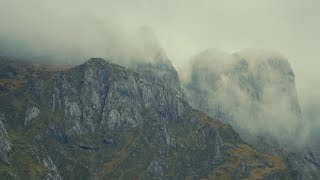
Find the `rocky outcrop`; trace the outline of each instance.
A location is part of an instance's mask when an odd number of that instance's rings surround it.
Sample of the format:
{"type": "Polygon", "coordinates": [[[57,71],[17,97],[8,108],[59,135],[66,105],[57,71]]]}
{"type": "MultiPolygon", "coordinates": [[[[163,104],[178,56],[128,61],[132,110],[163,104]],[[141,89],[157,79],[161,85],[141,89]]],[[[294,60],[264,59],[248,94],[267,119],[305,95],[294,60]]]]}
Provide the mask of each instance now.
{"type": "Polygon", "coordinates": [[[37,118],[40,112],[40,110],[36,107],[31,107],[26,110],[25,122],[24,124],[26,125],[31,121],[36,118],[37,118]]]}
{"type": "Polygon", "coordinates": [[[140,77],[137,73],[132,72],[120,66],[111,64],[102,59],[91,59],[85,64],[65,72],[58,73],[52,81],[53,87],[47,93],[52,92],[52,98],[46,100],[52,105],[53,111],[64,111],[64,119],[69,125],[68,134],[81,134],[94,133],[96,129],[130,129],[136,127],[141,127],[144,122],[142,115],[143,108],[150,108],[160,113],[162,117],[174,121],[179,121],[182,116],[186,102],[176,96],[172,89],[159,83],[155,82],[156,86],[145,79],[140,77]]]}
{"type": "Polygon", "coordinates": [[[168,87],[176,91],[179,96],[185,98],[185,96],[182,88],[181,88],[179,76],[171,61],[161,46],[160,43],[152,29],[152,28],[146,26],[140,27],[137,32],[137,36],[141,43],[141,57],[137,60],[129,60],[129,62],[124,65],[130,69],[139,73],[147,80],[151,83],[158,82],[164,84],[168,87]]]}
{"type": "Polygon", "coordinates": [[[160,160],[154,160],[154,162],[153,160],[149,166],[148,166],[147,170],[149,174],[150,177],[155,177],[161,179],[165,178],[164,177],[164,174],[166,166],[165,162],[160,160]]]}
{"type": "Polygon", "coordinates": [[[177,72],[169,60],[167,61],[169,62],[163,62],[141,63],[135,63],[130,66],[130,70],[131,69],[139,73],[145,77],[150,82],[156,82],[163,83],[168,87],[169,87],[177,92],[179,96],[183,97],[181,98],[186,98],[183,90],[181,87],[179,77],[177,72]]]}
{"type": "Polygon", "coordinates": [[[306,151],[300,152],[290,153],[287,159],[290,164],[291,167],[297,171],[298,175],[301,179],[319,179],[320,175],[320,162],[319,157],[316,157],[313,153],[313,152],[309,150],[304,150],[306,151]]]}
{"type": "Polygon", "coordinates": [[[42,161],[42,162],[45,168],[47,168],[49,172],[47,173],[46,180],[62,180],[62,178],[58,172],[57,168],[53,162],[50,156],[45,157],[42,161]]]}
{"type": "Polygon", "coordinates": [[[244,160],[240,160],[240,163],[238,167],[235,172],[235,179],[239,179],[247,176],[249,172],[249,171],[248,167],[249,168],[247,164],[244,160]]]}
{"type": "Polygon", "coordinates": [[[12,146],[12,144],[9,139],[8,136],[8,134],[4,125],[2,121],[4,120],[4,114],[0,112],[0,159],[6,162],[8,162],[8,160],[7,153],[11,150],[12,146]]]}

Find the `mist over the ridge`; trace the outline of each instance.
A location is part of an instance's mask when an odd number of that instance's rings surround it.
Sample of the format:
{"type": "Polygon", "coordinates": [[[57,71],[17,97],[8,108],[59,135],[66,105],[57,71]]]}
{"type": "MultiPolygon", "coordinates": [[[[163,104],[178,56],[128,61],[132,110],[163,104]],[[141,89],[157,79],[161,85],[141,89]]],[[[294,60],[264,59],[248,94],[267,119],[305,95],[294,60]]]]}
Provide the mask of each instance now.
{"type": "Polygon", "coordinates": [[[279,51],[287,57],[291,64],[295,74],[298,96],[302,109],[303,121],[310,130],[310,137],[319,141],[320,134],[318,130],[320,126],[319,104],[320,100],[320,81],[318,77],[319,55],[320,24],[318,20],[320,16],[320,2],[316,0],[308,0],[304,1],[292,0],[277,1],[273,0],[257,0],[234,1],[230,0],[212,1],[207,0],[203,1],[149,1],[145,0],[131,1],[113,1],[109,0],[103,1],[50,1],[44,0],[16,1],[0,0],[0,55],[65,61],[76,64],[80,63],[91,57],[101,57],[125,60],[145,57],[148,53],[142,48],[143,42],[135,34],[137,28],[142,25],[150,25],[156,33],[160,42],[171,60],[181,74],[188,65],[188,57],[204,49],[215,47],[231,52],[249,48],[270,48],[279,51]]]}
{"type": "Polygon", "coordinates": [[[118,59],[122,61],[142,59],[147,59],[148,53],[154,50],[151,48],[162,48],[156,46],[158,42],[154,42],[153,36],[147,26],[126,28],[123,24],[118,23],[116,19],[109,17],[100,17],[95,10],[86,6],[89,4],[79,1],[71,1],[63,3],[60,1],[56,2],[42,1],[19,2],[7,1],[0,1],[1,12],[0,13],[0,21],[1,25],[0,34],[0,52],[2,56],[10,56],[27,59],[36,59],[44,61],[66,61],[71,64],[78,64],[83,62],[91,57],[101,57],[114,60],[118,59]],[[149,46],[146,52],[145,46],[149,46]],[[149,44],[145,44],[147,40],[149,44]]]}
{"type": "Polygon", "coordinates": [[[243,137],[255,140],[253,137],[272,137],[273,140],[277,140],[281,144],[292,145],[298,147],[308,145],[314,143],[310,133],[310,128],[316,123],[303,118],[302,120],[300,107],[295,86],[294,73],[288,61],[284,56],[277,52],[268,50],[244,50],[231,54],[215,49],[209,49],[196,55],[191,58],[190,68],[185,72],[190,77],[184,76],[183,83],[188,97],[192,105],[197,108],[234,126],[243,137]]]}

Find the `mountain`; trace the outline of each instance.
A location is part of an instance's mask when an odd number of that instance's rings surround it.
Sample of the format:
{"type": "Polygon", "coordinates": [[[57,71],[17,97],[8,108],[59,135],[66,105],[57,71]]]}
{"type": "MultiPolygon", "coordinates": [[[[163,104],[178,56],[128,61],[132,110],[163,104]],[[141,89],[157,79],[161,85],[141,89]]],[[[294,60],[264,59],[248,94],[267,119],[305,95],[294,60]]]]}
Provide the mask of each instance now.
{"type": "Polygon", "coordinates": [[[303,127],[300,108],[295,87],[293,72],[287,60],[279,55],[275,54],[260,52],[255,53],[251,52],[241,52],[231,55],[211,49],[203,52],[195,56],[192,61],[192,69],[190,81],[186,83],[185,88],[189,95],[190,102],[195,107],[205,111],[212,115],[221,114],[220,118],[226,122],[237,120],[233,124],[240,128],[244,128],[254,133],[267,134],[271,135],[275,133],[278,139],[280,132],[283,139],[288,140],[288,138],[297,138],[297,136],[292,137],[292,133],[303,127]],[[251,126],[253,128],[247,129],[251,126]],[[284,136],[291,135],[288,137],[284,136]]]}
{"type": "Polygon", "coordinates": [[[229,54],[216,49],[209,49],[196,55],[191,58],[191,74],[189,80],[184,83],[185,91],[190,103],[193,107],[221,120],[226,123],[230,123],[238,131],[245,141],[251,144],[255,147],[264,151],[287,158],[288,162],[300,173],[300,177],[308,179],[316,179],[320,178],[320,170],[317,164],[318,160],[309,149],[306,153],[305,142],[305,133],[306,135],[305,123],[302,119],[300,107],[295,86],[294,73],[287,59],[279,53],[265,50],[250,50],[229,54]]]}
{"type": "Polygon", "coordinates": [[[47,66],[42,64],[34,64],[18,61],[1,61],[0,76],[0,112],[1,116],[0,123],[0,177],[7,179],[184,179],[188,178],[195,179],[207,178],[212,179],[291,179],[296,175],[283,158],[274,156],[252,147],[244,142],[231,126],[211,117],[191,107],[178,91],[160,80],[152,82],[145,74],[135,72],[122,66],[111,63],[99,58],[92,58],[85,63],[72,68],[47,66]]]}

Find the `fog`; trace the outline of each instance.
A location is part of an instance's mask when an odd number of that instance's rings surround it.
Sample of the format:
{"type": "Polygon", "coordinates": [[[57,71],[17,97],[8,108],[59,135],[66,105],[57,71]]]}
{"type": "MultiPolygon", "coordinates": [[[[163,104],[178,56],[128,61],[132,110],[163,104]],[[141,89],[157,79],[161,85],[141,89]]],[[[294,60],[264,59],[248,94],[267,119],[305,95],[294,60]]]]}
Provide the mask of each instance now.
{"type": "Polygon", "coordinates": [[[193,73],[188,77],[183,80],[185,91],[192,105],[197,108],[225,122],[229,123],[246,139],[254,137],[271,137],[287,147],[294,145],[298,147],[304,146],[312,143],[309,126],[316,124],[308,120],[302,121],[300,108],[295,87],[294,76],[293,72],[287,59],[277,52],[266,50],[253,49],[249,50],[244,50],[231,54],[215,49],[209,49],[198,54],[192,57],[190,67],[188,71],[193,73]]]}
{"type": "Polygon", "coordinates": [[[304,119],[302,120],[315,122],[309,127],[313,133],[312,137],[317,138],[319,125],[320,89],[320,81],[318,68],[320,64],[319,46],[320,32],[320,0],[243,0],[239,1],[233,0],[203,0],[199,1],[165,0],[160,1],[150,0],[123,1],[105,0],[86,1],[82,0],[57,1],[41,0],[20,1],[0,0],[0,49],[1,55],[12,55],[21,57],[51,60],[66,60],[70,63],[79,63],[90,57],[107,57],[117,59],[137,59],[146,57],[145,51],[142,47],[139,37],[135,34],[138,27],[145,25],[152,27],[164,49],[176,68],[181,72],[187,67],[189,57],[207,48],[218,48],[230,53],[249,48],[261,48],[274,49],[284,55],[290,62],[295,73],[296,85],[304,119]]]}

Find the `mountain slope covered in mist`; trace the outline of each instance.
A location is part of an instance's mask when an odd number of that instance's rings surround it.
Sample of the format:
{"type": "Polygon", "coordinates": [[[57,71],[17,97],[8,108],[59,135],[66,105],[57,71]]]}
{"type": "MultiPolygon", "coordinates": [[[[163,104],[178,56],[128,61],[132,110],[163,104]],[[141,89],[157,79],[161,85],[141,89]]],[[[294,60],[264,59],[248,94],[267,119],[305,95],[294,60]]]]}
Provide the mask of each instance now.
{"type": "Polygon", "coordinates": [[[200,178],[270,178],[268,179],[291,177],[291,171],[282,158],[276,157],[255,149],[243,142],[236,132],[231,127],[192,108],[188,104],[174,89],[164,83],[158,82],[151,83],[146,77],[115,64],[109,63],[101,59],[92,59],[84,64],[70,69],[62,70],[49,70],[31,65],[29,70],[20,74],[18,62],[8,62],[12,72],[18,72],[10,77],[1,75],[9,73],[0,71],[2,80],[9,79],[13,82],[18,78],[21,84],[12,89],[2,91],[0,95],[1,105],[1,157],[0,172],[1,176],[10,179],[77,179],[81,178],[116,179],[122,179],[133,178],[137,179],[200,178]]]}
{"type": "Polygon", "coordinates": [[[224,54],[216,50],[208,50],[195,56],[192,62],[192,71],[190,81],[185,86],[192,104],[197,108],[204,110],[212,115],[225,114],[220,117],[227,122],[236,120],[235,125],[240,128],[244,128],[254,134],[260,133],[261,134],[275,135],[278,139],[283,138],[286,140],[296,140],[302,133],[294,134],[298,129],[303,130],[303,123],[301,117],[301,112],[295,88],[293,72],[287,60],[280,56],[269,53],[257,52],[240,52],[233,55],[224,54]]]}
{"type": "Polygon", "coordinates": [[[252,144],[256,147],[268,152],[288,158],[289,162],[301,173],[304,178],[310,179],[319,178],[320,172],[320,168],[318,164],[311,161],[318,162],[318,158],[311,154],[313,160],[310,161],[306,160],[309,152],[304,150],[308,144],[308,131],[306,127],[307,122],[302,119],[300,107],[296,92],[294,74],[288,61],[278,53],[262,50],[252,50],[239,52],[231,55],[227,53],[214,49],[209,49],[192,57],[190,78],[184,85],[185,91],[192,106],[233,126],[247,142],[252,144]],[[295,155],[288,155],[293,152],[295,155]]]}

